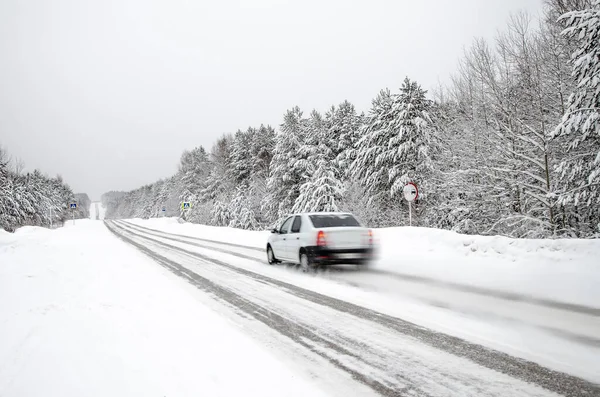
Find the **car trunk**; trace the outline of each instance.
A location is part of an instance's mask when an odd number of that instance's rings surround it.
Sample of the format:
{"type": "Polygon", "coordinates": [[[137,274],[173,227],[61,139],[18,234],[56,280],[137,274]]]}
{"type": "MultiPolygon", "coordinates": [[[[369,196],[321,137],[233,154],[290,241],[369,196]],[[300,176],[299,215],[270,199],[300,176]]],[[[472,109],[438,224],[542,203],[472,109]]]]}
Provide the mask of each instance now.
{"type": "Polygon", "coordinates": [[[326,247],[333,249],[357,249],[369,247],[369,240],[368,229],[360,227],[332,227],[319,229],[325,233],[326,247]]]}

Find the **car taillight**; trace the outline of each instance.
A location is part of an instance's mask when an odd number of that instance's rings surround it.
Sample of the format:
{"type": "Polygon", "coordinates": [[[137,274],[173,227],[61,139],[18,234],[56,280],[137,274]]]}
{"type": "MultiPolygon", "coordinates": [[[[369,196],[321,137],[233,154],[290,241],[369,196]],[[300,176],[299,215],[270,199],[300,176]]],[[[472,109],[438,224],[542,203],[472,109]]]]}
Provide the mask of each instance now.
{"type": "Polygon", "coordinates": [[[317,246],[322,246],[320,247],[326,246],[326,236],[324,231],[320,230],[317,235],[317,243],[316,241],[317,246]]]}
{"type": "Polygon", "coordinates": [[[368,232],[368,239],[369,245],[373,245],[373,234],[372,230],[369,229],[368,232]]]}

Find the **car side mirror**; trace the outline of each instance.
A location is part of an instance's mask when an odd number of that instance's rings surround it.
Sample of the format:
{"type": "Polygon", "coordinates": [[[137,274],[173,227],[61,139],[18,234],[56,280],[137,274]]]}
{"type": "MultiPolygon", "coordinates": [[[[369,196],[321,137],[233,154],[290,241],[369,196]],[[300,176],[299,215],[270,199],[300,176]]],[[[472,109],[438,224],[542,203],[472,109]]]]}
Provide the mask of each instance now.
{"type": "Polygon", "coordinates": [[[271,233],[278,234],[279,232],[277,228],[273,228],[271,231],[271,233]]]}

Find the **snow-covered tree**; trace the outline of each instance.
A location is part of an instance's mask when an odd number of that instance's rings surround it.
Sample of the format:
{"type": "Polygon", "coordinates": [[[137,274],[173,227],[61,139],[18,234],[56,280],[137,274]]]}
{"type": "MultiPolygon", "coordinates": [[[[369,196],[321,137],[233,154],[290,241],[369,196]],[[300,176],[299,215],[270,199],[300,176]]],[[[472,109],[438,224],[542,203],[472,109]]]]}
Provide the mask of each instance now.
{"type": "MultiPolygon", "coordinates": [[[[173,186],[173,189],[179,190],[180,195],[179,200],[189,202],[196,204],[200,202],[200,197],[206,187],[211,169],[211,164],[207,153],[203,146],[199,146],[190,151],[184,151],[181,157],[178,172],[179,179],[181,184],[177,186],[173,186]]],[[[195,211],[196,205],[192,211],[195,211]]]]}
{"type": "Polygon", "coordinates": [[[221,201],[216,201],[212,209],[211,214],[211,223],[216,226],[228,226],[231,220],[229,208],[229,204],[221,201]]]}
{"type": "Polygon", "coordinates": [[[270,168],[275,149],[275,130],[270,126],[261,125],[254,133],[251,138],[252,170],[252,174],[255,176],[266,179],[269,175],[270,168]]]}
{"type": "MultiPolygon", "coordinates": [[[[8,156],[4,150],[0,147],[0,228],[10,231],[24,225],[45,226],[56,225],[71,217],[71,213],[67,205],[76,199],[68,185],[64,183],[60,177],[50,178],[38,170],[24,174],[20,173],[20,166],[15,170],[11,170],[8,156]]],[[[76,215],[82,217],[87,215],[87,209],[83,208],[76,215]]],[[[87,203],[81,203],[84,207],[87,203]]]]}
{"type": "Polygon", "coordinates": [[[296,162],[297,168],[302,170],[305,180],[301,187],[291,212],[339,211],[343,192],[343,185],[340,179],[341,175],[337,160],[336,150],[339,146],[339,137],[342,131],[331,126],[330,119],[326,120],[317,112],[313,111],[310,118],[306,124],[305,140],[300,150],[302,158],[296,162]]]}
{"type": "Polygon", "coordinates": [[[228,201],[231,194],[232,186],[232,182],[229,177],[230,175],[230,157],[232,142],[232,138],[229,134],[217,140],[216,144],[213,146],[210,157],[210,172],[206,178],[206,182],[202,190],[200,200],[202,201],[215,200],[228,201]]]}
{"type": "Polygon", "coordinates": [[[337,108],[334,106],[326,113],[325,118],[328,130],[327,134],[328,139],[331,143],[331,150],[343,178],[345,179],[349,178],[349,171],[351,163],[355,160],[356,156],[355,146],[360,139],[363,125],[364,115],[357,115],[354,105],[347,101],[343,101],[337,108]]]}
{"type": "Polygon", "coordinates": [[[300,193],[294,204],[292,212],[296,213],[301,212],[330,211],[339,211],[341,207],[341,202],[344,188],[331,165],[331,162],[316,155],[315,157],[314,172],[309,180],[302,185],[300,189],[300,193]]]}
{"type": "Polygon", "coordinates": [[[532,28],[530,17],[524,13],[511,16],[507,31],[498,38],[495,52],[480,52],[474,56],[477,62],[476,68],[489,92],[490,120],[494,128],[490,140],[498,155],[498,163],[489,168],[496,186],[505,191],[501,200],[507,204],[499,220],[494,226],[493,231],[518,236],[528,236],[538,237],[553,233],[556,229],[555,209],[552,197],[555,187],[550,168],[555,159],[551,145],[550,132],[561,111],[558,100],[561,90],[548,84],[545,69],[547,60],[543,54],[547,51],[539,37],[542,33],[532,28]]]}
{"type": "Polygon", "coordinates": [[[371,200],[372,205],[381,205],[394,199],[402,203],[401,196],[404,185],[409,182],[415,182],[420,185],[426,184],[428,176],[431,171],[432,122],[429,112],[432,103],[425,97],[425,91],[415,82],[406,78],[398,94],[391,94],[388,90],[382,91],[374,101],[372,108],[366,118],[363,136],[357,144],[356,160],[351,164],[352,174],[364,187],[371,200]]]}
{"type": "Polygon", "coordinates": [[[307,121],[302,117],[303,113],[297,106],[286,112],[283,123],[275,137],[275,150],[270,169],[270,174],[267,185],[268,195],[265,199],[264,204],[265,209],[271,219],[277,219],[290,213],[299,194],[300,188],[306,177],[304,168],[306,164],[303,160],[307,159],[302,151],[302,147],[306,138],[305,134],[307,121]]]}
{"type": "Polygon", "coordinates": [[[558,180],[551,170],[563,157],[562,143],[551,139],[551,133],[565,109],[565,99],[573,85],[567,71],[567,49],[571,44],[560,37],[551,17],[546,17],[538,27],[529,16],[521,13],[511,16],[507,29],[498,36],[495,46],[489,46],[483,39],[476,40],[459,64],[459,71],[454,77],[445,101],[439,101],[442,106],[444,126],[440,128],[441,156],[436,162],[436,186],[442,189],[436,196],[447,196],[436,207],[431,225],[484,234],[503,234],[519,237],[541,237],[560,232],[564,217],[564,209],[557,206],[553,198],[558,187],[558,180]]]}
{"type": "Polygon", "coordinates": [[[566,27],[563,34],[576,40],[577,47],[572,56],[573,68],[573,76],[578,84],[569,98],[569,104],[561,122],[554,132],[554,136],[567,140],[567,154],[556,170],[563,184],[559,200],[562,205],[571,205],[587,213],[579,221],[587,233],[600,232],[600,67],[600,0],[594,0],[588,9],[568,12],[559,19],[564,22],[566,27]]]}
{"type": "Polygon", "coordinates": [[[234,136],[232,141],[229,161],[230,165],[229,173],[232,179],[238,184],[246,181],[250,176],[254,167],[252,156],[252,139],[257,132],[252,128],[249,128],[246,132],[238,130],[234,136]]]}
{"type": "MultiPolygon", "coordinates": [[[[358,115],[353,105],[346,101],[325,111],[323,116],[314,110],[308,118],[296,107],[287,111],[278,131],[263,125],[221,137],[208,154],[199,149],[184,153],[178,173],[172,178],[132,191],[116,199],[117,216],[155,216],[157,204],[168,200],[192,200],[194,210],[186,212],[188,221],[253,229],[268,226],[292,211],[349,210],[371,225],[402,225],[407,221],[408,208],[400,193],[406,182],[413,181],[420,186],[420,199],[416,204],[418,224],[469,233],[510,235],[516,237],[546,237],[552,235],[593,235],[598,225],[598,93],[598,0],[546,0],[545,15],[538,26],[525,14],[514,15],[492,45],[478,38],[466,52],[449,87],[440,89],[432,101],[416,83],[407,79],[398,93],[381,90],[367,115],[358,115]],[[574,52],[574,73],[572,77],[568,59],[574,52]]],[[[44,211],[32,204],[41,199],[36,190],[28,191],[22,177],[11,175],[5,187],[22,199],[13,217],[43,220],[44,211]]]]}
{"type": "Polygon", "coordinates": [[[227,211],[229,221],[227,226],[231,227],[254,230],[258,229],[260,225],[249,198],[253,194],[249,185],[242,185],[237,188],[236,194],[229,204],[227,211]]]}
{"type": "Polygon", "coordinates": [[[0,229],[11,230],[14,224],[16,224],[16,204],[14,200],[13,191],[14,189],[12,176],[9,170],[9,159],[5,150],[0,146],[0,229]]]}

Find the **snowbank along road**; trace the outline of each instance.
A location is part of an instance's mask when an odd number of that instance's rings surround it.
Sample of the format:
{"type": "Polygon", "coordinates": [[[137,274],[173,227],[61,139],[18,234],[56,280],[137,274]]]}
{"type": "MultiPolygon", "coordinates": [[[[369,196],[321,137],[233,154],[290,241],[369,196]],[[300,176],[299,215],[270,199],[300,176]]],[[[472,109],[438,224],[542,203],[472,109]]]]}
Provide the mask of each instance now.
{"type": "MultiPolygon", "coordinates": [[[[548,396],[552,395],[585,396],[600,395],[600,389],[591,371],[587,377],[574,376],[559,370],[560,364],[546,366],[452,335],[430,329],[377,309],[377,304],[357,304],[355,299],[342,299],[343,289],[359,297],[376,275],[365,277],[365,284],[341,271],[342,285],[310,275],[289,274],[284,268],[258,267],[265,262],[263,250],[252,247],[172,234],[122,221],[107,221],[106,225],[116,236],[135,247],[204,293],[207,303],[275,351],[286,361],[292,361],[295,366],[331,391],[353,390],[353,395],[420,396],[463,395],[494,396],[548,396]]],[[[575,330],[556,336],[579,347],[574,352],[594,364],[599,345],[597,313],[564,312],[559,318],[572,318],[575,330]]],[[[559,329],[559,324],[546,324],[548,315],[535,320],[548,329],[559,329]]],[[[532,305],[532,303],[507,300],[507,316],[511,305],[532,305]]],[[[541,310],[558,311],[566,308],[540,306],[541,310]]],[[[465,299],[454,295],[453,299],[465,299]]]]}

